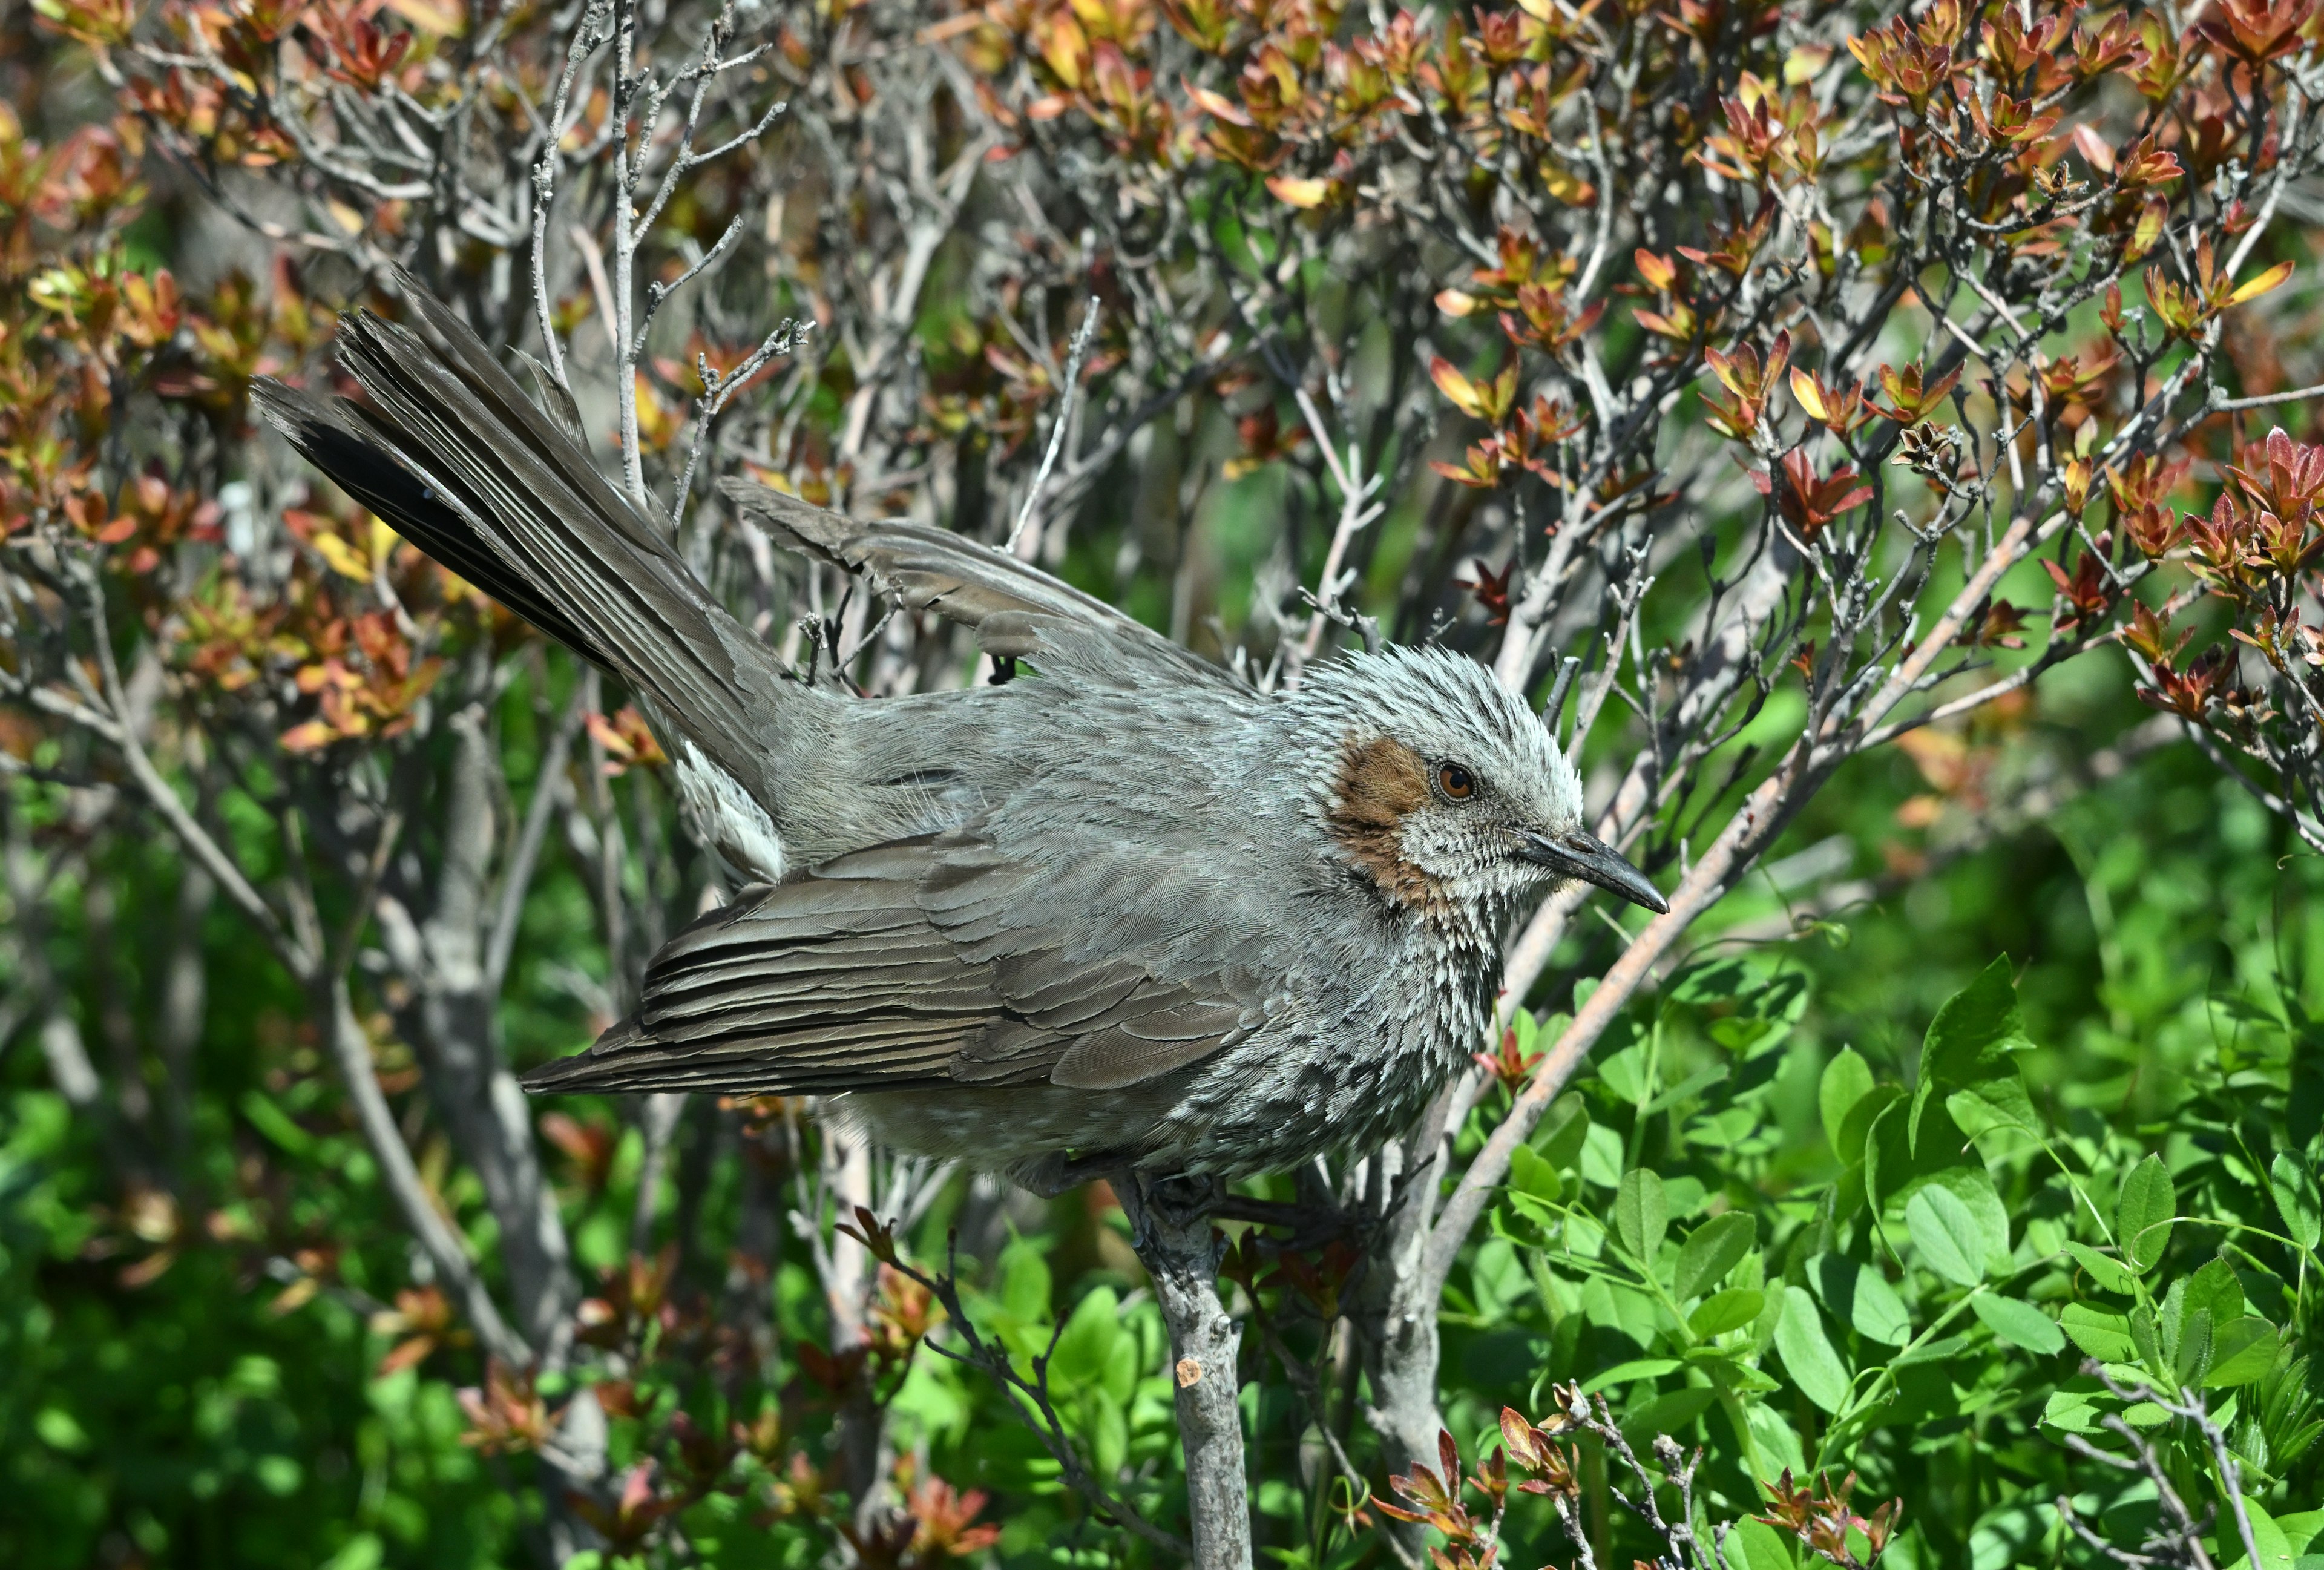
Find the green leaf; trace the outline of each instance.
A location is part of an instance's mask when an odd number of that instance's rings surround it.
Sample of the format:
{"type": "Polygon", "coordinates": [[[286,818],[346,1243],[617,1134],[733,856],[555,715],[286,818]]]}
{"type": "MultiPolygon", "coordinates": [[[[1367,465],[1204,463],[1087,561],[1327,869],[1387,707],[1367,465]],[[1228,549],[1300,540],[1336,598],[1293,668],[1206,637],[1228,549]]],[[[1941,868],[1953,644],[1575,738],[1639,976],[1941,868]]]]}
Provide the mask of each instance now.
{"type": "Polygon", "coordinates": [[[255,1130],[291,1156],[303,1159],[313,1156],[317,1142],[314,1137],[272,1100],[255,1089],[244,1094],[237,1104],[238,1109],[255,1130]]]}
{"type": "Polygon", "coordinates": [[[2043,1425],[2069,1433],[2088,1434],[2099,1431],[2102,1418],[2114,1402],[2095,1386],[2095,1381],[2077,1381],[2077,1385],[2087,1384],[2093,1388],[2061,1388],[2051,1394],[2039,1420],[2043,1425]]]}
{"type": "Polygon", "coordinates": [[[1691,1076],[1684,1081],[1656,1096],[1639,1110],[1642,1116],[1654,1116],[1700,1095],[1704,1091],[1727,1079],[1732,1071],[1725,1065],[1712,1065],[1691,1076]]]}
{"type": "Polygon", "coordinates": [[[2150,1372],[2159,1371],[2163,1365],[2163,1355],[2153,1313],[2144,1303],[2134,1306],[2128,1316],[2129,1335],[2138,1358],[2150,1372]]]}
{"type": "Polygon", "coordinates": [[[1130,1441],[1127,1416],[1122,1404],[1109,1391],[1092,1391],[1083,1404],[1087,1419],[1084,1427],[1089,1441],[1092,1463],[1102,1475],[1111,1476],[1120,1469],[1127,1460],[1130,1441]]]}
{"type": "Polygon", "coordinates": [[[2314,1172],[2289,1153],[2278,1152],[2270,1167],[2270,1189],[2289,1235],[2303,1248],[2313,1252],[2324,1240],[2324,1200],[2319,1200],[2319,1186],[2314,1172]]]}
{"type": "Polygon", "coordinates": [[[1825,1254],[1808,1261],[1808,1276],[1819,1298],[1835,1319],[1849,1323],[1857,1333],[1869,1340],[1890,1346],[1904,1346],[1911,1338],[1910,1318],[1904,1303],[1878,1269],[1842,1255],[1825,1254]]]}
{"type": "Polygon", "coordinates": [[[2011,1256],[2008,1212],[1983,1163],[1972,1159],[1936,1168],[1928,1178],[1929,1186],[1944,1188],[1965,1205],[1976,1224],[1983,1247],[1983,1261],[1988,1270],[2006,1269],[2011,1256]]]}
{"type": "Polygon", "coordinates": [[[1001,1261],[1001,1301],[1006,1312],[1021,1325],[1047,1323],[1051,1311],[1053,1287],[1043,1241],[1035,1238],[1016,1237],[1004,1249],[1001,1261]]]}
{"type": "Polygon", "coordinates": [[[1969,1299],[1972,1311],[1997,1338],[2033,1353],[2047,1355],[2061,1351],[2066,1341],[2058,1325],[2037,1308],[2020,1300],[1982,1293],[1969,1299]]]}
{"type": "Polygon", "coordinates": [[[1948,1188],[1932,1185],[1916,1192],[1905,1208],[1907,1230],[1924,1265],[1945,1279],[1963,1287],[1976,1286],[1986,1278],[1984,1233],[1968,1205],[1948,1188]]]}
{"type": "Polygon", "coordinates": [[[2275,1518],[2277,1526],[2283,1532],[2294,1555],[2305,1554],[2324,1540],[2324,1509],[2302,1511],[2275,1518]]]}
{"type": "Polygon", "coordinates": [[[1740,1561],[1736,1570],[1794,1570],[1795,1557],[1781,1534],[1775,1528],[1755,1518],[1748,1517],[1738,1522],[1727,1537],[1724,1553],[1731,1565],[1740,1561]]]}
{"type": "Polygon", "coordinates": [[[1614,1216],[1617,1233],[1628,1252],[1650,1270],[1666,1233],[1669,1206],[1661,1177],[1647,1168],[1636,1168],[1623,1175],[1616,1196],[1614,1216]]]}
{"type": "Polygon", "coordinates": [[[1693,1005],[1711,1005],[1736,1002],[1759,986],[1761,978],[1751,964],[1738,955],[1728,954],[1690,963],[1672,977],[1666,990],[1671,1000],[1693,1005]]]}
{"type": "Polygon", "coordinates": [[[1662,1307],[1655,1298],[1642,1290],[1609,1281],[1608,1287],[1609,1298],[1614,1307],[1617,1324],[1641,1349],[1655,1344],[1664,1334],[1666,1322],[1662,1307]]]}
{"type": "Polygon", "coordinates": [[[2241,1316],[2245,1305],[2241,1281],[2226,1258],[2215,1257],[2185,1279],[2183,1290],[2186,1310],[2190,1313],[2198,1309],[2208,1310],[2213,1326],[2222,1325],[2241,1316]]]}
{"type": "Polygon", "coordinates": [[[1775,1344],[1794,1383],[1817,1406],[1828,1413],[1836,1413],[1846,1401],[1852,1383],[1848,1369],[1828,1337],[1815,1301],[1805,1289],[1794,1285],[1784,1288],[1784,1307],[1775,1331],[1775,1344]]]}
{"type": "Polygon", "coordinates": [[[1660,1084],[1658,1072],[1650,1083],[1648,1076],[1648,1053],[1644,1043],[1637,1043],[1609,1054],[1598,1063],[1597,1076],[1618,1102],[1632,1105],[1640,1104],[1658,1090],[1660,1084]]]}
{"type": "Polygon", "coordinates": [[[1609,1125],[1592,1123],[1586,1131],[1578,1167],[1585,1181],[1601,1187],[1616,1187],[1621,1179],[1623,1150],[1620,1134],[1609,1125]]]}
{"type": "Polygon", "coordinates": [[[1874,1087],[1874,1079],[1867,1060],[1852,1048],[1845,1048],[1825,1066],[1819,1085],[1818,1100],[1822,1127],[1832,1148],[1845,1163],[1858,1153],[1843,1148],[1842,1136],[1850,1112],[1874,1087]]]}
{"type": "Polygon", "coordinates": [[[1508,1187],[1513,1192],[1553,1202],[1559,1201],[1563,1196],[1563,1180],[1556,1166],[1540,1155],[1529,1145],[1519,1145],[1511,1153],[1508,1187]]]}
{"type": "Polygon", "coordinates": [[[2209,1388],[2224,1389],[2251,1383],[2265,1377],[2274,1366],[2278,1354],[2279,1338],[2276,1329],[2268,1320],[2256,1316],[2246,1316],[2229,1322],[2213,1332],[2210,1367],[2202,1382],[2209,1388]]]}
{"type": "Polygon", "coordinates": [[[2128,1363],[2139,1352],[2131,1340],[2131,1321],[2085,1303],[2070,1303],[2057,1316],[2057,1325],[2082,1352],[2082,1356],[2093,1356],[2103,1363],[2128,1363]]]}
{"type": "Polygon", "coordinates": [[[1766,1295],[1759,1289],[1738,1288],[1722,1290],[1705,1299],[1689,1316],[1688,1325],[1693,1334],[1703,1341],[1751,1324],[1763,1311],[1766,1295]]]}
{"type": "Polygon", "coordinates": [[[2031,1129],[2036,1122],[2015,1055],[2032,1046],[2017,1005],[2010,964],[2005,956],[1997,958],[1975,981],[1940,1007],[1927,1031],[1913,1105],[1909,1147],[1917,1155],[1933,1106],[1958,1092],[1968,1091],[2006,1120],[2031,1129]]]}
{"type": "Polygon", "coordinates": [[[2081,1266],[2101,1290],[2126,1296],[2132,1294],[2135,1279],[2121,1261],[2086,1244],[2070,1241],[2064,1245],[2066,1250],[2081,1266]]]}
{"type": "Polygon", "coordinates": [[[1649,1445],[1655,1434],[1677,1434],[1692,1423],[1717,1399],[1719,1391],[1712,1386],[1696,1385],[1662,1393],[1623,1418],[1620,1426],[1627,1434],[1635,1435],[1649,1445]]]}
{"type": "Polygon", "coordinates": [[[1946,1362],[1969,1348],[1973,1338],[1965,1334],[1956,1334],[1909,1347],[1891,1360],[1890,1367],[1900,1370],[1917,1365],[1946,1362]]]}
{"type": "Polygon", "coordinates": [[[1836,1180],[1832,1190],[1831,1219],[1836,1224],[1849,1221],[1864,1205],[1866,1197],[1866,1175],[1864,1164],[1859,1160],[1847,1166],[1836,1180]]]}
{"type": "Polygon", "coordinates": [[[1877,1085],[1855,1104],[1844,1119],[1836,1148],[1843,1161],[1853,1163],[1860,1159],[1870,1160],[1869,1142],[1877,1122],[1886,1111],[1906,1100],[1904,1089],[1893,1084],[1877,1085]]]}
{"type": "Polygon", "coordinates": [[[1979,1086],[1955,1091],[1945,1096],[1944,1105],[1963,1134],[1972,1139],[2000,1127],[2039,1137],[2041,1128],[2021,1077],[2015,1080],[1995,1080],[1979,1086]]]}
{"type": "Polygon", "coordinates": [[[2242,1535],[2230,1512],[2223,1508],[2216,1528],[2221,1557],[2232,1553],[2236,1556],[2228,1570],[2293,1570],[2293,1554],[2286,1534],[2255,1498],[2245,1494],[2243,1503],[2259,1559],[2255,1566],[2251,1555],[2241,1547],[2242,1535]]]}
{"type": "Polygon", "coordinates": [[[1873,1124],[1868,1135],[1865,1153],[1868,1196],[1877,1211],[1904,1201],[1924,1182],[1941,1179],[1991,1224],[1990,1234],[2006,1243],[2007,1215],[1993,1188],[1983,1160],[1944,1105],[1932,1104],[1920,1125],[1918,1152],[1912,1148],[1912,1117],[1909,1099],[1892,1103],[1873,1124]]]}
{"type": "Polygon", "coordinates": [[[1757,1220],[1751,1215],[1731,1210],[1709,1220],[1689,1235],[1679,1252],[1674,1282],[1674,1296],[1683,1302],[1718,1287],[1757,1242],[1757,1220]]]}
{"type": "Polygon", "coordinates": [[[1111,1288],[1100,1286],[1077,1302],[1058,1336],[1050,1366],[1057,1378],[1069,1388],[1091,1385],[1102,1381],[1118,1345],[1125,1341],[1118,1297],[1111,1288]]]}
{"type": "Polygon", "coordinates": [[[1878,1269],[1868,1265],[1858,1272],[1849,1322],[1859,1334],[1884,1344],[1901,1347],[1910,1341],[1912,1334],[1910,1316],[1901,1298],[1878,1269]]]}
{"type": "Polygon", "coordinates": [[[1679,1369],[1682,1365],[1678,1360],[1667,1358],[1648,1358],[1628,1361],[1600,1371],[1582,1382],[1581,1388],[1585,1396],[1620,1385],[1662,1377],[1679,1369]]]}
{"type": "Polygon", "coordinates": [[[1800,1435],[1784,1415],[1768,1401],[1743,1403],[1747,1427],[1757,1449],[1761,1466],[1761,1481],[1773,1483],[1783,1468],[1788,1466],[1796,1477],[1806,1473],[1807,1464],[1800,1435]]]}
{"type": "Polygon", "coordinates": [[[1591,1125],[1582,1096],[1577,1092],[1568,1092],[1557,1099],[1547,1111],[1531,1142],[1543,1161],[1554,1169],[1563,1170],[1575,1168],[1591,1125]]]}
{"type": "Polygon", "coordinates": [[[2126,1177],[2118,1201],[2116,1214],[2117,1241],[2130,1265],[2142,1274],[2154,1267],[2167,1250],[2176,1209],[2175,1190],[2167,1168],[2158,1156],[2149,1155],[2126,1177]]]}

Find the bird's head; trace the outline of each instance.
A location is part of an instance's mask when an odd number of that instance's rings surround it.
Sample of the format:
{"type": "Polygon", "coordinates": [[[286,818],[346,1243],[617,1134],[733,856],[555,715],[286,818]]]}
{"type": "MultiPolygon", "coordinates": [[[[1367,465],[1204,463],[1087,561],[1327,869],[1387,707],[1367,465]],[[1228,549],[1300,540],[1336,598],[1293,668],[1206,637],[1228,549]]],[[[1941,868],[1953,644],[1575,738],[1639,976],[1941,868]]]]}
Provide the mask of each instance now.
{"type": "Polygon", "coordinates": [[[1546,727],[1518,697],[1472,660],[1434,649],[1400,650],[1356,657],[1315,677],[1298,700],[1314,706],[1333,739],[1333,759],[1323,807],[1326,827],[1341,851],[1395,903],[1427,909],[1492,910],[1544,883],[1582,879],[1659,913],[1668,905],[1641,871],[1585,830],[1581,782],[1546,727]]]}

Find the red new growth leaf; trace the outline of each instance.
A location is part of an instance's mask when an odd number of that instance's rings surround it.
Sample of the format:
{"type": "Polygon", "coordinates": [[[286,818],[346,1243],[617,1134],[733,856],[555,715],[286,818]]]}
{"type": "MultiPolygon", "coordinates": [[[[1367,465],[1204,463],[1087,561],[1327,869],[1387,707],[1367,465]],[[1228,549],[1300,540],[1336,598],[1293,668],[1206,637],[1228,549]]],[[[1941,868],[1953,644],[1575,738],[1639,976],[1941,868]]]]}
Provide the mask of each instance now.
{"type": "Polygon", "coordinates": [[[485,1381],[482,1387],[460,1389],[456,1397],[469,1425],[461,1443],[489,1455],[537,1450],[549,1436],[552,1426],[546,1405],[536,1390],[532,1371],[513,1374],[495,1360],[487,1363],[485,1381]]]}
{"type": "Polygon", "coordinates": [[[1899,425],[1909,426],[1917,423],[1937,409],[1960,379],[1960,368],[1928,379],[1921,364],[1917,363],[1899,371],[1884,365],[1877,374],[1889,402],[1870,404],[1877,412],[1899,425]]]}
{"type": "Polygon", "coordinates": [[[1795,448],[1785,453],[1774,471],[1754,470],[1750,476],[1755,488],[1773,501],[1779,513],[1797,531],[1803,540],[1812,541],[1830,524],[1871,498],[1874,491],[1853,468],[1843,466],[1827,477],[1819,477],[1803,448],[1795,448]]]}
{"type": "Polygon", "coordinates": [[[687,1506],[693,1501],[682,1493],[663,1494],[656,1486],[656,1469],[652,1461],[641,1461],[624,1474],[619,1494],[611,1505],[576,1490],[567,1495],[573,1510],[604,1537],[618,1554],[635,1549],[663,1519],[687,1506]]]}
{"type": "Polygon", "coordinates": [[[1790,354],[1789,332],[1783,332],[1770,344],[1764,364],[1757,347],[1748,343],[1739,343],[1729,353],[1706,348],[1703,358],[1729,397],[1706,392],[1702,401],[1708,412],[1708,424],[1730,439],[1748,442],[1763,417],[1768,400],[1782,376],[1790,354]]]}
{"type": "Polygon", "coordinates": [[[2041,563],[2057,586],[2059,596],[2052,624],[2061,632],[2103,616],[2112,605],[2115,590],[2102,563],[2095,553],[2084,552],[2070,576],[2053,559],[2044,558],[2041,563]]]}
{"type": "Polygon", "coordinates": [[[1487,613],[1489,625],[1505,625],[1510,614],[1509,587],[1515,564],[1514,555],[1496,575],[1480,558],[1472,562],[1475,579],[1455,579],[1455,586],[1470,589],[1487,613]]]}
{"type": "Polygon", "coordinates": [[[1497,1051],[1472,1053],[1472,1059],[1506,1089],[1513,1093],[1523,1085],[1534,1067],[1545,1054],[1540,1052],[1520,1053],[1517,1031],[1513,1029],[1504,1029],[1497,1051]]]}
{"type": "Polygon", "coordinates": [[[1870,1519],[1856,1514],[1849,1507],[1849,1498],[1858,1479],[1851,1471],[1835,1493],[1822,1473],[1818,1474],[1815,1490],[1795,1484],[1788,1467],[1770,1490],[1772,1503],[1769,1512],[1753,1519],[1794,1534],[1810,1549],[1834,1565],[1850,1566],[1877,1561],[1891,1541],[1903,1508],[1901,1500],[1893,1500],[1880,1507],[1870,1519]],[[1863,1535],[1869,1545],[1869,1554],[1860,1561],[1851,1550],[1847,1538],[1851,1529],[1863,1535]]]}
{"type": "Polygon", "coordinates": [[[669,760],[634,706],[625,706],[610,718],[594,711],[585,717],[586,729],[606,754],[602,768],[606,777],[618,777],[632,767],[656,769],[667,764],[669,760]]]}
{"type": "Polygon", "coordinates": [[[981,1490],[960,1492],[941,1477],[932,1477],[911,1490],[907,1501],[908,1513],[918,1525],[912,1547],[921,1556],[966,1558],[991,1547],[1001,1537],[1001,1528],[995,1524],[971,1525],[988,1501],[988,1495],[981,1490]]]}
{"type": "Polygon", "coordinates": [[[2174,642],[2170,637],[2170,620],[2141,602],[2134,606],[2132,625],[2122,632],[2122,642],[2151,663],[2166,664],[2175,660],[2194,634],[2191,630],[2181,633],[2174,642]]]}
{"type": "Polygon", "coordinates": [[[2316,14],[2316,0],[2215,0],[2192,30],[2215,48],[2250,65],[2257,66],[2299,48],[2302,31],[2316,14]]]}

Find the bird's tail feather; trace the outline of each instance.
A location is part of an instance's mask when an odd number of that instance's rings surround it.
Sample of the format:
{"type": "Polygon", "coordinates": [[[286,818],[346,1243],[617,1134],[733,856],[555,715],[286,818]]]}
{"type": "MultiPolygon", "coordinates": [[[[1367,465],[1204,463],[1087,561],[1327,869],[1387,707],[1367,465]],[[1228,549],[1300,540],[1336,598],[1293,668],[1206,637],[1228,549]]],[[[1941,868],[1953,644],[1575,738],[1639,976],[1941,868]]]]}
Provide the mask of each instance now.
{"type": "Polygon", "coordinates": [[[673,547],[666,522],[648,517],[606,479],[560,421],[538,407],[465,324],[414,282],[402,288],[412,319],[402,326],[362,310],[342,319],[340,357],[368,401],[322,400],[271,380],[257,386],[259,407],[308,459],[423,550],[571,648],[612,671],[738,780],[754,780],[765,760],[742,754],[749,737],[764,734],[768,704],[779,701],[780,672],[776,657],[712,598],[673,547]]]}

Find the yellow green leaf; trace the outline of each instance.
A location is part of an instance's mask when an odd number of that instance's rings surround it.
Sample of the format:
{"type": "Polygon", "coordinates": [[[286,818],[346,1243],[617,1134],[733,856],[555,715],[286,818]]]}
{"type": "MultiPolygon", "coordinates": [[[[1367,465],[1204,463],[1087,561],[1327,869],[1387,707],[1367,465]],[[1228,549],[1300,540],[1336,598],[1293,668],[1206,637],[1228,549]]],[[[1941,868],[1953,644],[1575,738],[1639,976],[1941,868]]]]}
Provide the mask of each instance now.
{"type": "Polygon", "coordinates": [[[2229,305],[2238,305],[2265,294],[2283,283],[2294,271],[2294,263],[2284,260],[2239,286],[2229,298],[2229,305]]]}

